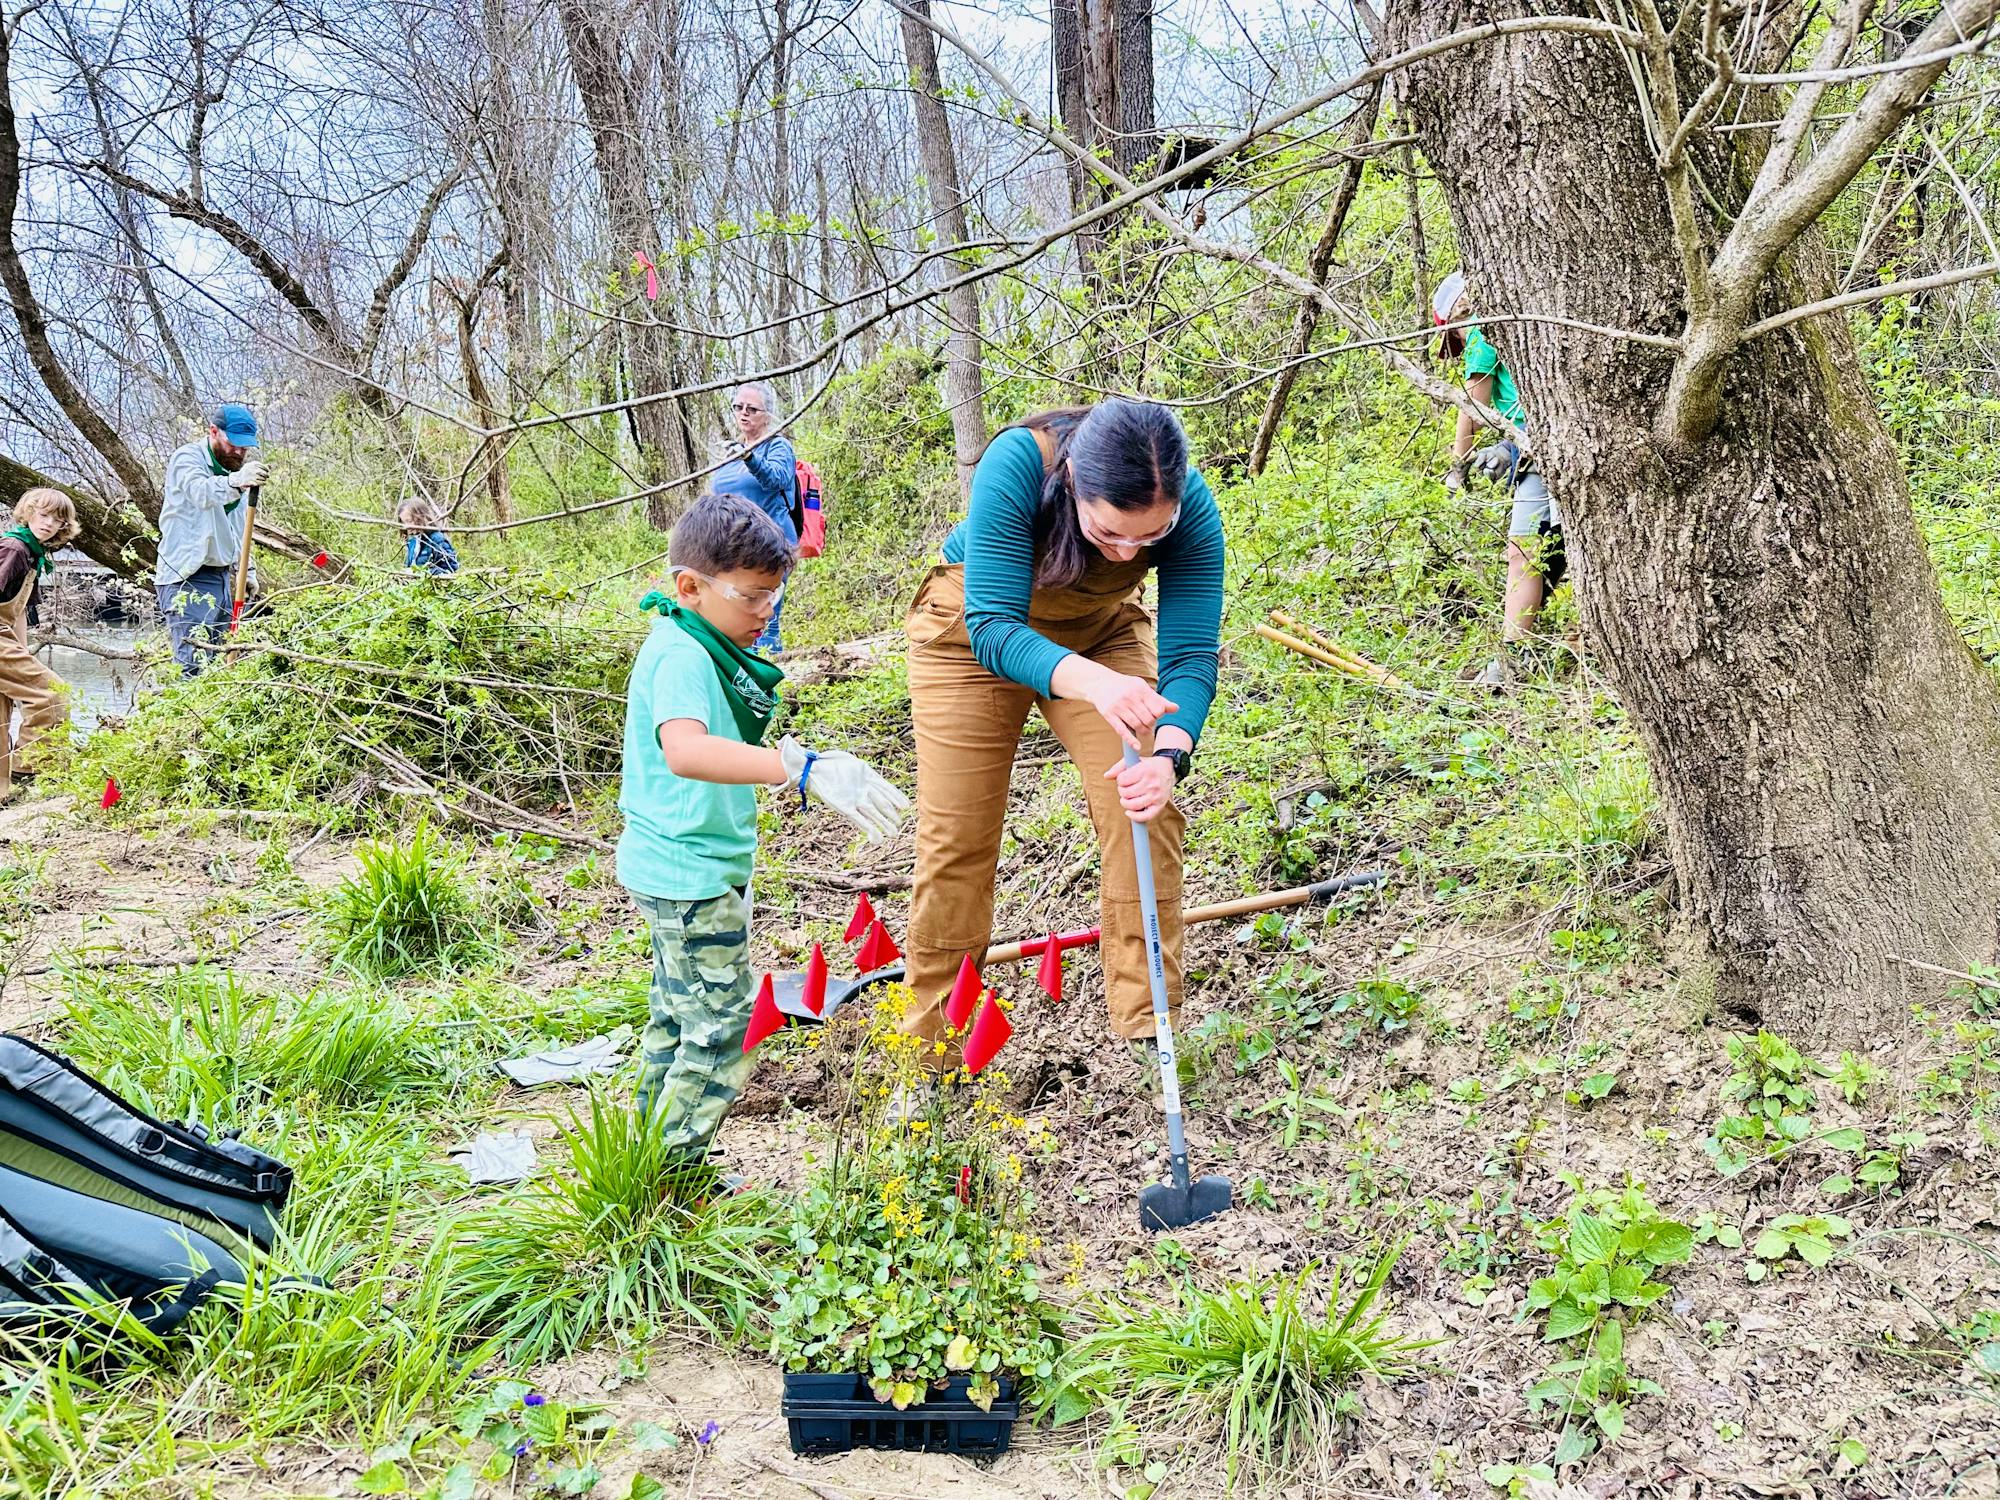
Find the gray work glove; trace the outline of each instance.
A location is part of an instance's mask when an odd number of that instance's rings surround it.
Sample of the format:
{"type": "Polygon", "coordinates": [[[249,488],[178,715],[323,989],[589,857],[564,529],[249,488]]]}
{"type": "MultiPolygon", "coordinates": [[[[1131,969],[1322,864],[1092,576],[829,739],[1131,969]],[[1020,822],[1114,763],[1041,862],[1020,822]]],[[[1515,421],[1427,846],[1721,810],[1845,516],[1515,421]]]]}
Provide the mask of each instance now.
{"type": "Polygon", "coordinates": [[[248,460],[234,473],[227,476],[227,482],[233,489],[244,490],[262,485],[268,478],[268,467],[259,460],[248,460]]]}
{"type": "Polygon", "coordinates": [[[1465,462],[1456,462],[1445,473],[1442,480],[1443,487],[1449,492],[1456,493],[1464,490],[1467,478],[1465,462]]]}
{"type": "Polygon", "coordinates": [[[1489,481],[1506,482],[1517,476],[1521,465],[1521,454],[1511,443],[1501,442],[1478,450],[1470,460],[1471,467],[1489,481]]]}
{"type": "Polygon", "coordinates": [[[844,751],[812,752],[788,735],[778,745],[788,783],[804,795],[815,796],[861,831],[868,841],[891,836],[899,830],[910,801],[904,794],[856,756],[844,751]]]}

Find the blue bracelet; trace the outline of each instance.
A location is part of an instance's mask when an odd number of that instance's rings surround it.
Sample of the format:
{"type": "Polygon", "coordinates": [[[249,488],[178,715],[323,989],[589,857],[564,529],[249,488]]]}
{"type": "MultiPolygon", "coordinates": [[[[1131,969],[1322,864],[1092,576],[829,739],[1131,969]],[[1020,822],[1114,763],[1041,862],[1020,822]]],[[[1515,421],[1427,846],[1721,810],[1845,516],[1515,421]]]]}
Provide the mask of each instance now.
{"type": "Polygon", "coordinates": [[[818,757],[817,753],[809,750],[805,752],[805,764],[798,785],[801,801],[801,811],[805,810],[808,804],[807,793],[807,785],[813,765],[818,757]]]}

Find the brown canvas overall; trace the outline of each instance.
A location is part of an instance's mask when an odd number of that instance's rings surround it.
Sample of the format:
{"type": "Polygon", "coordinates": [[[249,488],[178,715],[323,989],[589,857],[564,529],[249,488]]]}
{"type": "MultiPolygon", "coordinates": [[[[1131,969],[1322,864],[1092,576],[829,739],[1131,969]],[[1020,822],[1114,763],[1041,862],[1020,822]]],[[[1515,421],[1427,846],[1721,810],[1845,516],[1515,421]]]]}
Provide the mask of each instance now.
{"type": "MultiPolygon", "coordinates": [[[[981,666],[971,652],[964,619],[964,570],[960,564],[933,567],[906,616],[908,676],[918,760],[915,879],[906,947],[907,975],[916,997],[903,1029],[933,1041],[946,1029],[941,1006],[965,954],[980,960],[991,939],[996,869],[1015,754],[1030,707],[1038,707],[1078,770],[1101,851],[1101,950],[1111,1027],[1121,1038],[1151,1037],[1154,1027],[1130,825],[1106,770],[1122,760],[1123,741],[1088,702],[1046,698],[981,666]]],[[[1085,576],[1072,588],[1034,590],[1028,624],[1055,643],[1116,671],[1157,683],[1154,622],[1137,597],[1148,567],[1146,554],[1118,564],[1093,551],[1085,576]]],[[[1181,1000],[1182,813],[1171,803],[1150,826],[1164,962],[1174,1016],[1181,1000]]]]}
{"type": "Polygon", "coordinates": [[[13,598],[0,602],[0,747],[9,753],[0,756],[0,798],[11,793],[14,771],[28,771],[32,764],[26,748],[48,731],[66,722],[69,710],[60,680],[28,650],[27,609],[36,581],[32,570],[13,598]],[[18,732],[10,732],[13,710],[18,707],[22,716],[18,732]]]}

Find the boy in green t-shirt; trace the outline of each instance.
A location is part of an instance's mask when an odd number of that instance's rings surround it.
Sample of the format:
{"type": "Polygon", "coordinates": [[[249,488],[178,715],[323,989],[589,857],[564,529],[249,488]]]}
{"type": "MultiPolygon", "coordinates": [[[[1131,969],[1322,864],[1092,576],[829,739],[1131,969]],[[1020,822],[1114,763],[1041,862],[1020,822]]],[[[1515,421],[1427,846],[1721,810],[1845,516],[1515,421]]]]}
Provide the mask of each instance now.
{"type": "Polygon", "coordinates": [[[750,886],[757,820],[755,785],[786,785],[816,796],[872,839],[895,833],[909,804],[901,792],[847,752],[811,752],[787,735],[775,749],[761,744],[776,709],[782,669],[747,650],[773,615],[795,553],[772,519],[739,497],[705,495],[682,516],[670,537],[671,593],[650,593],[640,607],[662,614],[639,653],[628,686],[620,807],[626,823],[617,847],[616,873],[650,923],[654,972],[637,1092],[640,1109],[656,1118],[671,1154],[690,1163],[702,1161],[752,1066],[742,1047],[753,1001],[749,948],[750,886]]]}

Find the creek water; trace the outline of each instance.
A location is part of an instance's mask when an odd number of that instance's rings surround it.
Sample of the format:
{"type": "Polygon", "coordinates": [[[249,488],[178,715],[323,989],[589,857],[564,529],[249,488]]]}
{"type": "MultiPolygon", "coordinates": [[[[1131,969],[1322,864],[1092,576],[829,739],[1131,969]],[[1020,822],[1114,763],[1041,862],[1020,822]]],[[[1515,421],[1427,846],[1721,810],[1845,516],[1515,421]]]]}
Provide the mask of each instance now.
{"type": "MultiPolygon", "coordinates": [[[[81,740],[107,717],[120,717],[129,711],[138,693],[148,684],[148,674],[139,662],[106,658],[74,648],[51,644],[36,653],[70,688],[71,734],[81,740]]],[[[131,651],[144,636],[162,634],[157,627],[149,631],[133,626],[96,623],[63,632],[77,639],[112,650],[131,651]]]]}

